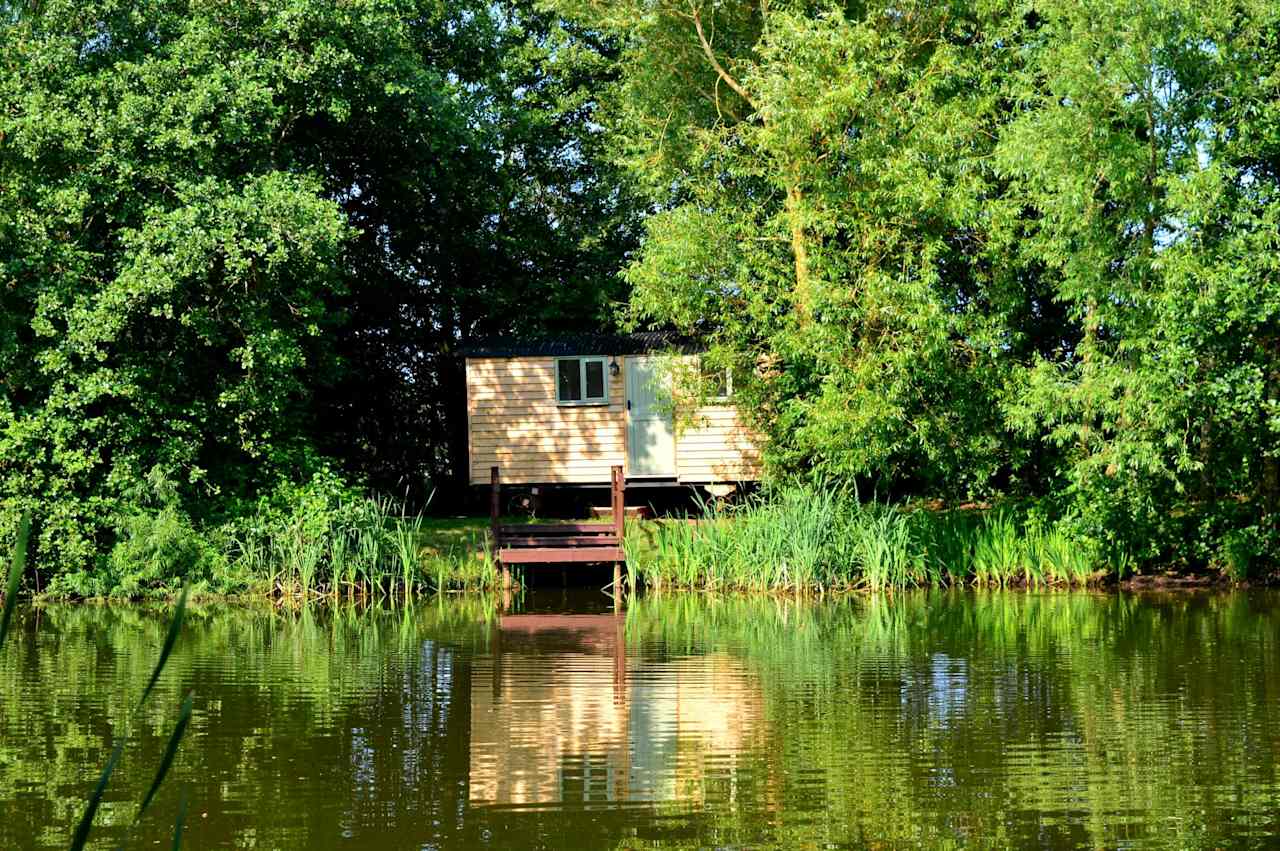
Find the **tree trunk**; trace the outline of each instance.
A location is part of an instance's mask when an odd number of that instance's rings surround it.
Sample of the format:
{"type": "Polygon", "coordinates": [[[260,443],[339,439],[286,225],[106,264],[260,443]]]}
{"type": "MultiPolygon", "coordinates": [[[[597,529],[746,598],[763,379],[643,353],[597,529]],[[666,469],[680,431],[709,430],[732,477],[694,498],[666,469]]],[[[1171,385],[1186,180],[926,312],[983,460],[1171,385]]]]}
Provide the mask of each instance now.
{"type": "Polygon", "coordinates": [[[789,221],[791,247],[794,259],[795,278],[794,299],[795,308],[802,323],[808,322],[811,314],[812,295],[810,281],[808,242],[804,226],[802,205],[803,197],[793,172],[787,184],[786,209],[789,221]]]}
{"type": "MultiPolygon", "coordinates": [[[[1263,522],[1273,522],[1280,507],[1280,455],[1272,442],[1272,437],[1267,415],[1264,409],[1261,420],[1262,445],[1271,447],[1270,451],[1263,456],[1258,496],[1259,513],[1263,522]]],[[[1263,342],[1263,352],[1269,355],[1268,376],[1265,386],[1264,399],[1280,399],[1280,336],[1273,336],[1263,342]]]]}

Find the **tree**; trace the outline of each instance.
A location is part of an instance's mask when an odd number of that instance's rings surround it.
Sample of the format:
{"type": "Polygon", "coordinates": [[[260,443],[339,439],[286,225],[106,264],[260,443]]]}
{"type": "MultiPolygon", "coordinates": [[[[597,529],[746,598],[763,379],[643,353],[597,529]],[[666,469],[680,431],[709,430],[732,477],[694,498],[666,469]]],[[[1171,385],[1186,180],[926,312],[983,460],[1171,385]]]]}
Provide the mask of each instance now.
{"type": "Polygon", "coordinates": [[[328,452],[387,489],[421,486],[425,479],[445,487],[466,486],[465,388],[458,347],[473,338],[501,334],[536,334],[609,327],[626,294],[615,272],[637,237],[640,207],[603,151],[604,134],[595,120],[598,93],[615,74],[613,43],[519,2],[484,7],[485,29],[467,45],[453,36],[447,48],[456,61],[477,56],[463,92],[466,134],[442,151],[420,144],[420,138],[435,138],[430,128],[409,129],[384,106],[369,110],[366,121],[350,129],[337,153],[331,138],[323,141],[326,169],[346,176],[336,182],[360,186],[345,204],[360,233],[348,256],[353,293],[347,322],[335,339],[349,367],[321,402],[325,426],[318,437],[328,452]]]}
{"type": "Polygon", "coordinates": [[[592,84],[606,69],[608,45],[584,39],[523,5],[372,0],[278,4],[193,0],[50,2],[7,10],[0,28],[0,529],[11,527],[24,506],[40,518],[37,560],[81,571],[112,543],[114,521],[144,481],[174,482],[184,507],[204,522],[231,516],[278,486],[336,462],[381,484],[449,471],[448,438],[461,420],[451,350],[471,334],[601,321],[617,291],[607,272],[628,244],[631,208],[607,169],[593,171],[592,84]]]}
{"type": "Polygon", "coordinates": [[[1278,172],[1276,48],[1279,18],[1273,3],[1197,3],[1163,0],[1157,3],[1040,4],[1040,26],[1027,44],[1028,72],[1012,81],[1011,92],[1023,107],[1002,138],[996,154],[1019,206],[1036,212],[1008,246],[1054,273],[1058,298],[1085,331],[1077,347],[1035,362],[1009,396],[1011,419],[1026,431],[1042,430],[1068,452],[1063,467],[1073,505],[1104,535],[1149,557],[1182,558],[1200,538],[1215,546],[1226,525],[1261,530],[1275,523],[1276,416],[1280,282],[1277,273],[1278,172]],[[1200,537],[1188,537],[1188,523],[1208,524],[1200,537]]]}
{"type": "Polygon", "coordinates": [[[713,341],[712,359],[739,368],[744,406],[767,435],[770,469],[824,478],[873,476],[886,489],[944,497],[1009,494],[1044,497],[1114,549],[1148,558],[1234,561],[1262,552],[1275,527],[1277,457],[1276,94],[1277,11],[1263,2],[925,3],[742,2],[600,0],[579,14],[626,42],[610,116],[619,158],[647,186],[658,212],[648,219],[640,252],[627,269],[633,320],[704,333],[713,341]]]}
{"type": "Polygon", "coordinates": [[[634,319],[711,336],[713,354],[754,379],[741,383],[746,409],[758,412],[774,469],[821,476],[872,476],[889,486],[915,482],[954,497],[986,490],[1026,449],[1004,429],[996,400],[1021,341],[1011,338],[1005,316],[1040,295],[1013,285],[1022,270],[1004,268],[986,250],[987,201],[1002,190],[988,159],[1007,109],[998,94],[999,75],[1012,61],[993,39],[1005,7],[968,4],[842,5],[823,3],[620,2],[592,5],[594,23],[627,39],[613,113],[622,155],[662,210],[647,221],[642,252],[628,270],[634,319]]]}

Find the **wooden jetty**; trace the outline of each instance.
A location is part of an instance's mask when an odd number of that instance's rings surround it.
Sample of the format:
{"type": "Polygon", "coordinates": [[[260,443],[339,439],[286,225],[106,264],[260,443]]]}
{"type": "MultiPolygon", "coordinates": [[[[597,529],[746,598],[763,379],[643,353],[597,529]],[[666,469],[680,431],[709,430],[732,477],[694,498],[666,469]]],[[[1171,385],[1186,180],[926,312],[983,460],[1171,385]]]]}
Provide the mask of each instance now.
{"type": "Polygon", "coordinates": [[[616,593],[622,588],[625,560],[623,542],[625,531],[625,479],[621,465],[611,468],[611,523],[560,523],[500,524],[501,484],[499,466],[491,466],[491,532],[494,558],[504,589],[511,589],[513,582],[510,566],[515,565],[585,563],[611,563],[614,569],[613,586],[616,593]]]}

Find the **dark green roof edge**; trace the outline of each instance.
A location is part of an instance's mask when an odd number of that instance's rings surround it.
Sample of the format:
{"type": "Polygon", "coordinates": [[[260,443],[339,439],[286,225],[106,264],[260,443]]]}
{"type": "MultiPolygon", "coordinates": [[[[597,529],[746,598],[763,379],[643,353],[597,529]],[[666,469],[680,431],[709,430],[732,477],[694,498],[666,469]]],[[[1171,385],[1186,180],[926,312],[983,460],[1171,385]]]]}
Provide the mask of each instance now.
{"type": "Polygon", "coordinates": [[[668,332],[640,332],[629,334],[580,333],[538,338],[523,338],[497,337],[478,340],[460,349],[459,353],[465,357],[508,357],[610,355],[622,355],[664,352],[696,353],[703,349],[695,339],[668,332]]]}

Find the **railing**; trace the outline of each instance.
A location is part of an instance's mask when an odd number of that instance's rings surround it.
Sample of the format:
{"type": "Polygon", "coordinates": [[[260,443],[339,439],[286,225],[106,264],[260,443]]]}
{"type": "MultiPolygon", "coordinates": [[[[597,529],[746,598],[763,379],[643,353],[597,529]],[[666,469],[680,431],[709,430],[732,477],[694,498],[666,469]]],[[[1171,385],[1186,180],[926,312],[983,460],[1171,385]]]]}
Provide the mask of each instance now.
{"type": "Polygon", "coordinates": [[[612,523],[564,523],[500,524],[501,486],[499,467],[493,466],[491,470],[491,537],[496,568],[499,572],[503,588],[509,589],[514,585],[510,565],[585,563],[612,563],[614,567],[614,589],[622,587],[622,569],[625,562],[623,543],[625,532],[625,479],[621,465],[611,468],[611,499],[612,523]]]}

